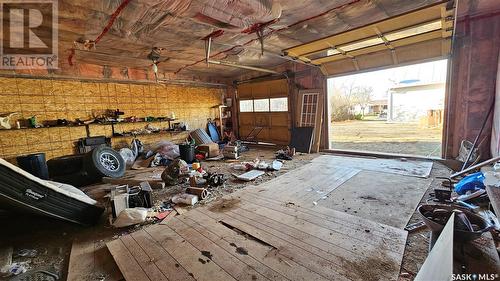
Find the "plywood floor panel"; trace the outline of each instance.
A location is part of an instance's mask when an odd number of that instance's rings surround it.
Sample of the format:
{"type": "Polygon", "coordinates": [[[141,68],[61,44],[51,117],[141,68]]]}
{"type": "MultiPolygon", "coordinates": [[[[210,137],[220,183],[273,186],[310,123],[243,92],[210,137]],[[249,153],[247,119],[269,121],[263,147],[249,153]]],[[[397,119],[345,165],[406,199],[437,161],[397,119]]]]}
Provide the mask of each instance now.
{"type": "Polygon", "coordinates": [[[383,172],[415,177],[428,178],[432,169],[433,163],[432,161],[425,161],[402,159],[371,158],[325,155],[322,155],[312,160],[312,163],[318,164],[321,163],[329,166],[332,168],[350,168],[373,171],[383,172]]]}
{"type": "Polygon", "coordinates": [[[341,212],[325,208],[311,202],[331,193],[348,180],[359,173],[361,169],[346,167],[333,167],[325,162],[307,164],[259,186],[246,188],[203,206],[172,218],[163,224],[153,225],[109,243],[108,246],[120,269],[127,280],[167,280],[174,280],[173,274],[177,273],[196,280],[385,280],[397,280],[407,235],[405,231],[341,212]]]}

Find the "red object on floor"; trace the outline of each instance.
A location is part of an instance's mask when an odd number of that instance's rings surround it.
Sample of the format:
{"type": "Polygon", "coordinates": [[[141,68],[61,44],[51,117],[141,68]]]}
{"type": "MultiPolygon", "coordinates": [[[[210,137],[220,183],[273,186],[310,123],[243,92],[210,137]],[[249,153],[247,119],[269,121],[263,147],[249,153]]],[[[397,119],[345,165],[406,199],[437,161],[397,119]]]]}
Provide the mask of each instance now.
{"type": "Polygon", "coordinates": [[[157,214],[155,217],[156,218],[159,220],[162,220],[171,213],[171,210],[167,211],[165,211],[157,214]]]}

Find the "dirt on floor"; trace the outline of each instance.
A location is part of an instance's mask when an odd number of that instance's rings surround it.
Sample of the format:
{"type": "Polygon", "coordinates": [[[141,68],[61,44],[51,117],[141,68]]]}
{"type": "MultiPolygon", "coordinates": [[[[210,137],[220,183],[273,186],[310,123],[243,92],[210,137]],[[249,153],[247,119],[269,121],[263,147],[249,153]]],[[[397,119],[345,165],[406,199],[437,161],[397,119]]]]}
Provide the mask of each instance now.
{"type": "MultiPolygon", "coordinates": [[[[101,198],[94,198],[106,206],[106,210],[97,224],[91,227],[85,227],[45,217],[28,214],[22,214],[0,211],[0,224],[2,228],[0,235],[0,249],[7,247],[13,247],[13,262],[21,263],[28,269],[43,269],[57,274],[62,277],[61,280],[66,280],[70,254],[73,241],[78,240],[94,241],[98,244],[103,245],[108,241],[115,239],[123,235],[136,231],[146,225],[159,222],[154,220],[148,220],[145,224],[124,228],[116,229],[111,226],[108,219],[111,209],[107,197],[102,197],[105,193],[96,193],[101,198]],[[24,250],[32,250],[33,255],[28,257],[22,255],[24,250]]],[[[248,185],[256,185],[270,180],[282,174],[306,164],[319,154],[297,154],[293,160],[286,161],[280,171],[269,172],[251,182],[246,182],[238,180],[231,175],[233,173],[240,174],[244,172],[231,169],[231,164],[259,159],[271,163],[275,158],[276,148],[272,148],[251,148],[237,160],[203,161],[202,168],[209,172],[224,173],[228,178],[224,185],[210,190],[210,194],[208,198],[200,202],[196,206],[205,205],[223,196],[248,185]]],[[[172,196],[181,192],[189,185],[186,183],[173,186],[168,186],[161,190],[153,190],[153,205],[157,206],[165,202],[169,202],[172,196]]],[[[89,276],[89,280],[99,280],[94,277],[89,276]]],[[[109,184],[93,186],[97,188],[109,184]]],[[[87,186],[86,190],[93,190],[87,186]]]]}
{"type": "Polygon", "coordinates": [[[351,150],[416,155],[430,157],[441,157],[441,149],[442,129],[437,127],[431,128],[423,127],[416,123],[403,123],[395,122],[391,123],[384,120],[349,120],[351,121],[332,122],[330,129],[330,140],[332,149],[351,150]]]}
{"type": "MultiPolygon", "coordinates": [[[[25,262],[29,268],[40,269],[46,269],[62,276],[62,280],[66,280],[69,259],[72,243],[76,239],[92,240],[102,246],[108,241],[138,230],[148,224],[159,222],[157,221],[149,221],[143,225],[139,225],[126,228],[116,229],[110,226],[108,219],[109,207],[97,225],[90,227],[84,227],[44,217],[0,212],[0,224],[2,228],[0,235],[2,246],[12,246],[14,250],[14,262],[25,262]],[[18,255],[24,249],[36,250],[35,257],[23,257],[18,255]]],[[[320,154],[300,154],[295,156],[293,160],[285,162],[281,171],[268,172],[263,176],[251,182],[243,182],[232,177],[231,173],[243,173],[230,168],[230,164],[253,160],[257,158],[271,162],[274,158],[275,148],[266,149],[258,148],[245,152],[239,160],[208,161],[202,162],[202,166],[206,171],[224,173],[229,177],[224,186],[216,189],[212,189],[210,197],[196,205],[204,205],[236,190],[249,185],[256,185],[270,180],[282,174],[302,166],[308,163],[320,154]]],[[[401,269],[400,280],[406,281],[412,280],[428,254],[428,243],[429,239],[427,230],[422,230],[409,234],[401,269]]],[[[169,201],[172,196],[182,191],[188,185],[186,184],[169,187],[162,190],[153,190],[154,205],[169,201]]],[[[431,177],[446,175],[450,172],[442,165],[435,165],[431,177]]],[[[429,197],[429,193],[436,186],[440,184],[440,180],[434,180],[421,202],[425,202],[429,197]]],[[[214,205],[222,211],[237,202],[221,202],[223,203],[214,205]]],[[[416,222],[420,220],[419,216],[415,213],[409,222],[416,222]]],[[[93,277],[86,280],[100,280],[93,277]]]]}

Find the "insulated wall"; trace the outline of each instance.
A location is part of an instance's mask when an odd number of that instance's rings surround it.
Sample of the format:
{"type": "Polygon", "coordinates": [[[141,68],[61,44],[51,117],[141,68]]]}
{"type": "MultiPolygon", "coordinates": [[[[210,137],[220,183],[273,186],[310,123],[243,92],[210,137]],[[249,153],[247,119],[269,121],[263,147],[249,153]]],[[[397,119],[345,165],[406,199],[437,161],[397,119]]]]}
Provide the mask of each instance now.
{"type": "MultiPolygon", "coordinates": [[[[221,103],[221,98],[225,90],[217,88],[196,87],[156,84],[142,84],[91,82],[72,80],[32,79],[18,78],[0,78],[0,114],[14,112],[21,113],[16,117],[25,119],[35,115],[39,123],[45,120],[65,119],[72,121],[77,118],[84,120],[90,119],[94,115],[98,115],[107,109],[125,111],[124,117],[133,116],[141,118],[149,116],[157,117],[168,116],[173,112],[179,122],[187,122],[189,129],[206,128],[207,118],[214,118],[216,113],[213,107],[221,103]]],[[[0,157],[10,159],[18,155],[40,152],[45,152],[48,159],[55,157],[76,153],[76,141],[81,138],[89,136],[112,136],[111,125],[90,124],[88,133],[85,126],[0,130],[0,157]]],[[[147,144],[163,139],[178,142],[183,141],[187,136],[187,132],[171,133],[162,133],[139,136],[138,138],[147,144]]],[[[145,127],[149,123],[116,124],[115,131],[124,132],[145,127]]],[[[115,137],[111,139],[114,146],[128,145],[133,137],[115,137]]],[[[167,122],[152,122],[151,126],[163,128],[168,126],[167,122]]]]}
{"type": "MultiPolygon", "coordinates": [[[[489,109],[494,101],[499,52],[500,48],[500,12],[493,12],[471,17],[462,17],[457,20],[456,32],[452,56],[449,80],[450,88],[448,92],[447,113],[445,120],[443,149],[445,158],[455,158],[458,154],[461,141],[465,139],[471,141],[477,136],[489,109]]],[[[482,144],[479,149],[482,158],[489,158],[490,148],[491,116],[486,125],[480,140],[482,144]]]]}

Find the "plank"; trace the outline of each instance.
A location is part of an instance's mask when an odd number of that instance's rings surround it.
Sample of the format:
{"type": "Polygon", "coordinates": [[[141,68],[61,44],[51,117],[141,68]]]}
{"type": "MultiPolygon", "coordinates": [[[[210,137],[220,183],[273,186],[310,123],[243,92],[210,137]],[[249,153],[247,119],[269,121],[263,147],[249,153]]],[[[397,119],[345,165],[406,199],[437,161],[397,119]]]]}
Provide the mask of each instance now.
{"type": "Polygon", "coordinates": [[[454,219],[455,214],[452,214],[432,249],[428,257],[427,257],[414,280],[419,281],[435,280],[436,281],[446,281],[450,280],[453,272],[453,241],[454,219]]]}
{"type": "MultiPolygon", "coordinates": [[[[392,247],[393,240],[382,236],[376,233],[371,233],[369,227],[361,227],[352,228],[350,232],[338,228],[348,229],[340,225],[337,226],[332,224],[333,227],[327,224],[315,224],[291,215],[284,214],[258,206],[258,210],[251,208],[247,209],[243,206],[235,212],[229,212],[229,216],[244,221],[257,227],[267,226],[278,231],[278,236],[284,234],[289,237],[297,237],[301,242],[306,238],[326,243],[319,243],[321,248],[327,248],[340,254],[353,255],[358,255],[357,250],[368,251],[377,249],[397,253],[401,250],[397,247],[392,247]]],[[[275,231],[269,230],[267,232],[273,232],[275,231]]]]}
{"type": "Polygon", "coordinates": [[[107,280],[116,281],[123,280],[123,276],[107,248],[105,244],[97,243],[91,240],[90,241],[74,240],[72,246],[69,261],[67,280],[69,281],[94,280],[99,277],[103,277],[107,280]]]}
{"type": "Polygon", "coordinates": [[[322,163],[309,163],[296,170],[291,171],[258,186],[255,190],[260,193],[265,194],[273,198],[280,199],[281,201],[292,200],[306,203],[313,204],[327,195],[362,170],[356,169],[339,167],[334,169],[322,163]]]}
{"type": "Polygon", "coordinates": [[[327,280],[349,280],[345,276],[337,272],[338,267],[339,266],[312,253],[306,251],[287,241],[277,237],[231,217],[225,213],[215,214],[211,212],[207,212],[207,215],[219,219],[226,224],[236,228],[248,234],[276,247],[280,253],[289,258],[318,275],[327,280]]]}
{"type": "Polygon", "coordinates": [[[212,262],[208,262],[202,263],[201,260],[206,260],[205,256],[191,244],[177,234],[170,228],[166,225],[156,225],[145,228],[145,231],[149,233],[154,240],[158,243],[183,267],[197,280],[236,280],[216,264],[212,262]]]}
{"type": "Polygon", "coordinates": [[[165,187],[165,184],[161,178],[161,174],[162,170],[157,168],[146,168],[148,169],[136,170],[127,170],[125,176],[119,178],[103,177],[102,180],[103,183],[108,183],[112,184],[121,185],[138,186],[142,182],[148,182],[153,189],[161,189],[165,187]]]}
{"type": "Polygon", "coordinates": [[[151,280],[143,270],[142,268],[136,260],[134,256],[127,248],[120,238],[115,240],[111,241],[106,244],[114,259],[120,270],[127,281],[144,281],[151,280]]]}
{"type": "Polygon", "coordinates": [[[140,230],[131,234],[133,238],[144,250],[154,263],[168,280],[173,281],[194,280],[193,276],[190,276],[186,269],[179,265],[175,259],[170,255],[144,230],[140,230]]]}
{"type": "Polygon", "coordinates": [[[218,223],[212,218],[201,212],[197,209],[194,209],[193,211],[187,214],[187,217],[215,234],[223,239],[227,244],[235,246],[235,250],[239,248],[245,250],[246,254],[260,261],[264,264],[287,278],[291,280],[301,280],[305,281],[310,280],[327,280],[290,258],[282,254],[282,252],[278,250],[278,248],[271,245],[257,242],[233,231],[219,223],[218,223]]]}
{"type": "Polygon", "coordinates": [[[433,163],[432,161],[427,161],[407,160],[403,161],[400,159],[373,159],[327,155],[322,155],[312,160],[312,163],[320,163],[327,164],[332,167],[346,167],[374,171],[398,174],[408,176],[428,178],[432,169],[433,163]]]}
{"type": "MultiPolygon", "coordinates": [[[[119,238],[127,248],[137,261],[142,269],[146,274],[150,280],[168,280],[166,276],[159,270],[158,266],[154,263],[154,259],[151,258],[133,238],[131,235],[126,235],[119,238]]],[[[139,270],[137,269],[133,269],[129,268],[128,270],[139,270]]]]}
{"type": "MultiPolygon", "coordinates": [[[[274,199],[267,198],[258,193],[258,195],[249,193],[242,194],[234,195],[243,200],[251,201],[254,204],[292,215],[295,219],[317,224],[336,232],[342,233],[346,235],[350,235],[355,231],[361,232],[358,237],[353,238],[362,241],[378,242],[383,241],[387,241],[393,244],[397,245],[405,242],[406,238],[406,232],[396,228],[371,221],[355,216],[329,209],[320,206],[308,207],[302,206],[298,204],[292,204],[289,202],[284,204],[274,199]],[[370,233],[376,236],[369,236],[363,233],[368,226],[370,233]]],[[[398,246],[398,251],[401,251],[401,246],[398,246]]]]}
{"type": "Polygon", "coordinates": [[[210,230],[204,227],[199,223],[196,222],[191,219],[181,215],[178,219],[187,225],[191,226],[194,229],[199,233],[232,255],[233,259],[237,259],[243,262],[248,266],[252,268],[264,276],[271,280],[289,280],[276,271],[269,267],[269,265],[262,262],[260,260],[253,257],[252,254],[255,250],[254,247],[246,247],[250,249],[247,254],[242,254],[237,251],[235,247],[234,248],[235,243],[228,243],[226,239],[231,235],[235,235],[235,233],[231,233],[229,232],[223,236],[219,236],[214,233],[214,228],[210,226],[210,230]]]}
{"type": "Polygon", "coordinates": [[[167,224],[174,231],[200,251],[207,254],[207,262],[211,261],[214,262],[237,280],[268,280],[266,278],[249,266],[239,260],[234,258],[231,254],[208,239],[200,234],[188,225],[175,218],[167,224]]]}

